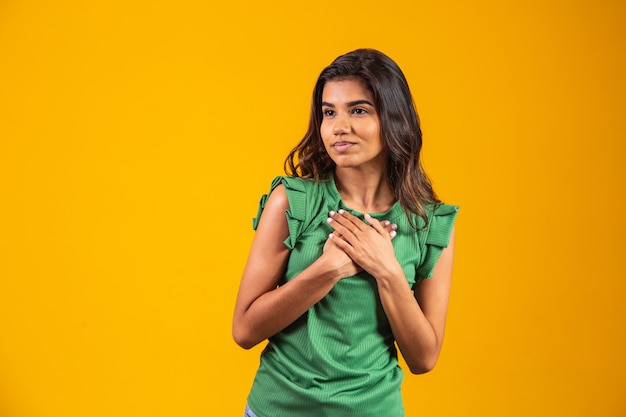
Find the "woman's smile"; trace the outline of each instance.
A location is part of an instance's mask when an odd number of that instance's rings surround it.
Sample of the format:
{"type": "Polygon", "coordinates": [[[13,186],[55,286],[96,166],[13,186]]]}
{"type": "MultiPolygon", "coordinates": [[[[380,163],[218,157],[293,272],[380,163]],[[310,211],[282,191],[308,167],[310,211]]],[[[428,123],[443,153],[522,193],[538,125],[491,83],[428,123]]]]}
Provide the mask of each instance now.
{"type": "Polygon", "coordinates": [[[338,141],[331,145],[332,148],[336,151],[340,153],[343,153],[347,151],[357,144],[354,144],[356,143],[345,141],[338,141]]]}

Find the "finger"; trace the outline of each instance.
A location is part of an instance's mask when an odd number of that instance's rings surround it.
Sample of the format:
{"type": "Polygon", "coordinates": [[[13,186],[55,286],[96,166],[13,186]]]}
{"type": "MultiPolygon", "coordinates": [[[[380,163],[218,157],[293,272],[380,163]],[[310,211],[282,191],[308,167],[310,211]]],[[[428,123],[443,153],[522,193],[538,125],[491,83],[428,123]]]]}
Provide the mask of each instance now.
{"type": "Polygon", "coordinates": [[[328,237],[330,238],[331,237],[337,237],[337,238],[341,237],[341,235],[338,231],[334,230],[336,231],[331,232],[328,237]],[[334,236],[331,236],[332,235],[334,236]]]}
{"type": "Polygon", "coordinates": [[[346,227],[342,222],[340,218],[337,213],[331,212],[330,215],[332,216],[327,218],[327,222],[334,230],[333,234],[337,237],[343,237],[344,239],[348,236],[354,236],[354,231],[358,232],[358,231],[353,224],[351,228],[346,227]]]}
{"type": "Polygon", "coordinates": [[[397,225],[392,223],[387,220],[380,221],[374,218],[368,214],[364,214],[367,221],[377,232],[383,236],[389,236],[392,238],[396,236],[397,225]]]}
{"type": "Polygon", "coordinates": [[[368,224],[381,234],[389,224],[387,220],[382,222],[374,218],[369,214],[366,213],[364,216],[368,224]]]}
{"type": "Polygon", "coordinates": [[[386,226],[385,229],[389,234],[392,239],[397,235],[397,225],[392,223],[388,221],[384,221],[386,222],[386,226]]]}
{"type": "Polygon", "coordinates": [[[330,225],[336,230],[338,230],[344,235],[349,232],[353,235],[355,235],[364,230],[366,230],[367,226],[366,224],[356,217],[348,213],[344,210],[340,210],[337,212],[331,211],[327,220],[330,225]]]}
{"type": "Polygon", "coordinates": [[[353,230],[357,230],[362,231],[367,229],[367,226],[362,220],[343,209],[339,209],[337,212],[341,217],[341,218],[346,220],[345,226],[353,230]],[[356,229],[352,229],[349,223],[355,226],[356,229]]]}
{"type": "Polygon", "coordinates": [[[332,241],[335,245],[349,254],[348,250],[349,251],[353,249],[349,242],[342,238],[337,236],[333,233],[329,234],[328,239],[332,241]]]}

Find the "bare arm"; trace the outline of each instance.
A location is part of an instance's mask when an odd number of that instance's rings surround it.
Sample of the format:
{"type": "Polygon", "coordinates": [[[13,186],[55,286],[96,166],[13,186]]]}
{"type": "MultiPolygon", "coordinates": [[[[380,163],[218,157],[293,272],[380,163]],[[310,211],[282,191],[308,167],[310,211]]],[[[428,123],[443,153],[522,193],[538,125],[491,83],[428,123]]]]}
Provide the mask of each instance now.
{"type": "Polygon", "coordinates": [[[397,343],[412,373],[425,373],[433,369],[438,359],[443,343],[451,282],[454,247],[454,228],[449,245],[441,254],[435,266],[432,278],[420,281],[412,294],[401,268],[392,274],[383,276],[378,280],[379,291],[381,295],[381,301],[391,324],[392,330],[397,343]]]}
{"type": "Polygon", "coordinates": [[[367,225],[348,213],[334,214],[330,223],[344,238],[334,240],[354,261],[373,276],[377,281],[381,302],[389,321],[396,341],[412,373],[424,373],[430,371],[435,365],[442,347],[451,281],[454,246],[454,228],[448,247],[444,249],[436,265],[431,279],[423,279],[417,286],[414,295],[395,256],[391,242],[385,233],[381,232],[381,223],[371,218],[367,219],[371,226],[367,225]]]}
{"type": "Polygon", "coordinates": [[[290,254],[289,250],[283,243],[289,234],[288,225],[285,212],[289,207],[286,191],[280,184],[271,194],[263,211],[250,251],[247,263],[242,276],[234,312],[232,330],[234,340],[243,348],[250,348],[280,331],[292,323],[328,293],[339,279],[354,274],[357,267],[345,253],[334,246],[326,245],[324,254],[300,274],[282,286],[277,287],[290,254]]]}

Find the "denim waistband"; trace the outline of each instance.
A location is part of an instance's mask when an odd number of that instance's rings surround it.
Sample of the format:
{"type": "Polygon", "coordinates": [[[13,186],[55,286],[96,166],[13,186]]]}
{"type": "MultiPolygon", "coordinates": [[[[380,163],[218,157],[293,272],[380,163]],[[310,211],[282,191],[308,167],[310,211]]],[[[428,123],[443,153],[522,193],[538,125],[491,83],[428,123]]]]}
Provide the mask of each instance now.
{"type": "Polygon", "coordinates": [[[246,403],[245,414],[244,412],[244,417],[258,417],[250,408],[246,403]]]}

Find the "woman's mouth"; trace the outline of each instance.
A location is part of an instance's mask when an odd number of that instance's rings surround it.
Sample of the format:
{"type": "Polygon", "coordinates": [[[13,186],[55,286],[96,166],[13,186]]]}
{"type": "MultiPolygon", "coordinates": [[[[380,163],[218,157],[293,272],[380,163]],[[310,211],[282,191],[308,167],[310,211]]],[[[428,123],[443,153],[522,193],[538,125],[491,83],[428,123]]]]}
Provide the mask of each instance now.
{"type": "Polygon", "coordinates": [[[351,142],[342,141],[338,142],[337,142],[332,145],[333,149],[340,153],[346,151],[354,145],[355,144],[351,142]]]}

